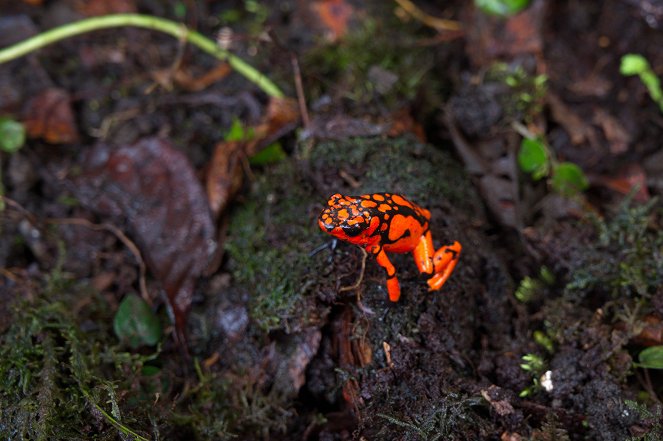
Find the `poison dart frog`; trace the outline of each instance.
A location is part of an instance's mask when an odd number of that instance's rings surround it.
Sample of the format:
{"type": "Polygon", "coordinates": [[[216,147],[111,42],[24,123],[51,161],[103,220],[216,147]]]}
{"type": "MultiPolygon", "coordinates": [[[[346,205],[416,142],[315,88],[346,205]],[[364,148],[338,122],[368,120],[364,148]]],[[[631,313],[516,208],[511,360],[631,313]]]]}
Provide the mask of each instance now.
{"type": "Polygon", "coordinates": [[[390,301],[397,302],[400,296],[400,288],[395,269],[386,253],[404,253],[411,252],[420,272],[433,276],[427,280],[430,290],[439,290],[450,276],[457,262],[462,249],[461,244],[456,241],[435,251],[429,226],[430,212],[398,194],[386,193],[367,194],[359,196],[344,196],[338,193],[331,196],[319,218],[319,226],[325,232],[339,239],[362,247],[375,256],[378,264],[387,271],[387,289],[390,301]]]}

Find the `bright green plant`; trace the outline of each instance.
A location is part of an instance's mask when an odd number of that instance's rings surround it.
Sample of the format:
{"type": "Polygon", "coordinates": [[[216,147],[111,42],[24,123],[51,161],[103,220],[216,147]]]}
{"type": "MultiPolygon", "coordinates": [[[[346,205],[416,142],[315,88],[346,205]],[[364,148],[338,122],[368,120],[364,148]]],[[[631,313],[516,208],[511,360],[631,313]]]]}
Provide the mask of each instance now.
{"type": "Polygon", "coordinates": [[[535,137],[528,134],[522,141],[517,159],[520,167],[525,173],[529,173],[534,180],[539,180],[548,176],[550,186],[553,190],[562,195],[568,197],[574,196],[585,190],[589,184],[585,175],[578,165],[570,162],[561,162],[557,161],[552,152],[541,137],[535,137]]]}
{"type": "Polygon", "coordinates": [[[646,58],[638,54],[627,54],[622,57],[620,67],[620,71],[622,75],[629,76],[637,75],[646,87],[651,97],[659,106],[659,107],[663,113],[663,92],[661,88],[660,80],[655,74],[651,68],[646,58]]]}
{"type": "Polygon", "coordinates": [[[483,12],[490,15],[494,15],[504,17],[508,17],[516,14],[528,6],[531,0],[475,0],[475,5],[483,12]]]}
{"type": "Polygon", "coordinates": [[[0,50],[0,64],[13,60],[48,45],[70,37],[101,29],[130,26],[150,29],[165,33],[192,44],[220,60],[226,61],[237,72],[253,83],[271,97],[280,98],[284,96],[282,91],[262,73],[235,55],[218,46],[216,42],[195,31],[189,29],[182,24],[154,16],[139,14],[113,14],[104,16],[88,18],[73,23],[62,25],[0,50]]]}
{"type": "Polygon", "coordinates": [[[20,122],[8,117],[0,117],[0,150],[9,153],[15,153],[25,144],[25,128],[20,122]]]}

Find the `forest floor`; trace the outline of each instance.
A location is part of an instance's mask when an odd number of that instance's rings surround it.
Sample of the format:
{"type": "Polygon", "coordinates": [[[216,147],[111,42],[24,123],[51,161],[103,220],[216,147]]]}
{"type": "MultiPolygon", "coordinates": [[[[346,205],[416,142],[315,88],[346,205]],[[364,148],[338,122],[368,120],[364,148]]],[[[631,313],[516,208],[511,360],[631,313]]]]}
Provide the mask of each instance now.
{"type": "Polygon", "coordinates": [[[220,57],[172,35],[134,26],[116,26],[64,39],[0,65],[0,435],[1,439],[481,440],[662,440],[663,354],[663,98],[657,78],[663,76],[663,5],[651,0],[533,1],[524,10],[501,17],[486,13],[471,2],[244,1],[62,0],[0,1],[0,61],[6,47],[55,27],[112,14],[147,14],[178,22],[210,38],[220,57]],[[332,194],[398,193],[431,211],[430,230],[436,247],[457,241],[464,247],[453,274],[440,291],[429,292],[410,255],[391,255],[403,293],[397,303],[388,300],[384,270],[358,246],[333,240],[318,228],[318,216],[332,194]],[[638,74],[623,73],[629,54],[643,55],[649,66],[631,57],[638,74]]]}

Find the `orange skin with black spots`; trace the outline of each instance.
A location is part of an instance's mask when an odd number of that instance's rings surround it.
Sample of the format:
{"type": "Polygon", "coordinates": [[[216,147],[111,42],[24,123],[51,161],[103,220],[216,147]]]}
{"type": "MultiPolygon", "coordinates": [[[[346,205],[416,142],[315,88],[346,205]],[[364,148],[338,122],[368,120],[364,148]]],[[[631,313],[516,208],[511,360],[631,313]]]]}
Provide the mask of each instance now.
{"type": "Polygon", "coordinates": [[[344,196],[338,193],[331,196],[319,218],[319,226],[325,232],[339,239],[362,247],[375,256],[378,264],[384,268],[387,274],[387,288],[390,301],[397,302],[400,296],[400,288],[395,269],[386,253],[403,253],[412,252],[419,271],[432,276],[427,282],[430,290],[439,290],[450,276],[458,260],[462,247],[458,241],[435,250],[429,228],[430,211],[408,200],[404,196],[390,193],[379,193],[356,196],[344,196]]]}

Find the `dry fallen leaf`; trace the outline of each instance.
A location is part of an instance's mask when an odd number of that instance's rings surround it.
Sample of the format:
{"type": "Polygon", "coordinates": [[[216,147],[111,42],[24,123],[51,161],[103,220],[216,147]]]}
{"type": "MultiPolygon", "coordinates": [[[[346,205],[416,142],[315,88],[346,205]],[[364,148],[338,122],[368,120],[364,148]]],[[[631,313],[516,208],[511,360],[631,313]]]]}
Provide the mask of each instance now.
{"type": "Polygon", "coordinates": [[[99,144],[85,152],[82,162],[82,174],[74,180],[73,192],[83,204],[101,216],[125,222],[131,235],[139,247],[152,274],[158,279],[166,293],[176,323],[176,337],[183,344],[186,320],[196,279],[202,274],[215,250],[215,232],[205,194],[187,157],[168,142],[155,138],[145,138],[132,145],[113,146],[106,144],[99,144]]]}
{"type": "Polygon", "coordinates": [[[255,154],[263,147],[274,141],[293,128],[299,119],[299,115],[296,102],[289,98],[273,98],[268,105],[266,113],[259,124],[247,130],[248,133],[252,133],[251,139],[222,141],[216,145],[207,174],[206,187],[209,204],[215,219],[223,211],[234,194],[240,188],[242,181],[242,166],[244,159],[255,154]]]}
{"type": "Polygon", "coordinates": [[[64,144],[74,142],[78,140],[78,131],[71,106],[69,94],[62,89],[56,88],[47,88],[37,95],[28,101],[24,115],[23,122],[25,125],[28,136],[32,138],[40,138],[49,143],[56,144],[64,144]]]}
{"type": "Polygon", "coordinates": [[[342,38],[347,32],[349,20],[353,17],[354,9],[346,0],[322,0],[313,2],[311,5],[312,10],[317,16],[321,23],[328,31],[330,41],[336,41],[342,38]]]}

